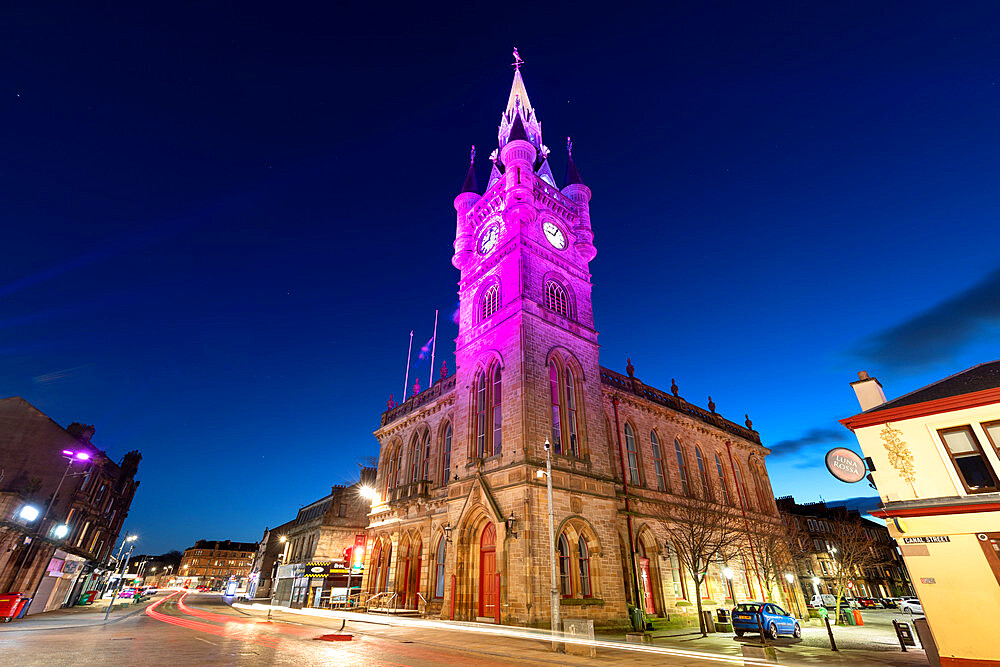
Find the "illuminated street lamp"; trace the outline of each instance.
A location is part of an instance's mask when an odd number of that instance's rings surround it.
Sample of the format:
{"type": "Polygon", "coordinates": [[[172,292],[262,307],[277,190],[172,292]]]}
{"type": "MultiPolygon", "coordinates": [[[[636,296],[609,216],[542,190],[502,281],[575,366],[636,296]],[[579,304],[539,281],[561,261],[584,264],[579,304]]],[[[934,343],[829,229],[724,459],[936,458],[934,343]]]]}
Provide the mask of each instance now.
{"type": "Polygon", "coordinates": [[[65,524],[60,524],[53,529],[53,534],[56,538],[61,539],[65,538],[69,532],[69,526],[65,524]]]}
{"type": "Polygon", "coordinates": [[[734,576],[734,571],[728,566],[723,569],[723,575],[727,581],[728,586],[730,595],[730,598],[735,605],[735,596],[733,588],[732,580],[734,576]]]}
{"type": "Polygon", "coordinates": [[[35,507],[31,505],[24,505],[19,513],[19,517],[23,520],[30,523],[37,519],[39,515],[39,510],[35,507]]]}
{"type": "MultiPolygon", "coordinates": [[[[550,573],[551,621],[550,625],[553,638],[553,647],[558,646],[555,641],[560,625],[560,599],[557,581],[557,572],[554,537],[554,519],[552,493],[551,452],[551,445],[547,437],[544,444],[544,450],[546,454],[546,470],[536,470],[536,476],[540,478],[545,477],[547,486],[549,544],[550,566],[550,573]]],[[[499,605],[499,599],[495,602],[499,605]]]]}
{"type": "MultiPolygon", "coordinates": [[[[61,452],[63,456],[67,461],[67,465],[53,494],[49,500],[36,528],[35,534],[40,535],[48,515],[74,462],[89,462],[93,455],[85,451],[74,451],[66,449],[61,452]]],[[[8,592],[12,591],[17,583],[17,579],[25,564],[29,561],[34,544],[30,542],[28,549],[9,583],[8,592]]],[[[33,522],[38,515],[38,509],[26,504],[21,510],[19,516],[27,522],[33,522]]]]}
{"type": "Polygon", "coordinates": [[[359,487],[358,494],[372,502],[376,500],[378,496],[377,491],[373,488],[367,485],[359,487]]]}

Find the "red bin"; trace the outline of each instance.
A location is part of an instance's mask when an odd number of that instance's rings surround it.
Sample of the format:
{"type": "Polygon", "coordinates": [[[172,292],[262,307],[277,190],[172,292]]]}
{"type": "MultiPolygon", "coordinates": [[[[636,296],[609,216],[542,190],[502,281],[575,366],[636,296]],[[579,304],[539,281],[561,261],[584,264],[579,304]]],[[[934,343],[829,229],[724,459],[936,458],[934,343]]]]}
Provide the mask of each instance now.
{"type": "Polygon", "coordinates": [[[22,597],[20,593],[12,593],[0,595],[0,621],[5,622],[9,622],[17,615],[22,597]]]}
{"type": "Polygon", "coordinates": [[[15,614],[14,618],[17,619],[23,618],[26,615],[27,609],[33,599],[29,597],[22,597],[15,610],[15,614]]]}
{"type": "Polygon", "coordinates": [[[856,610],[852,610],[856,626],[863,626],[864,624],[861,614],[859,610],[855,609],[856,610]]]}

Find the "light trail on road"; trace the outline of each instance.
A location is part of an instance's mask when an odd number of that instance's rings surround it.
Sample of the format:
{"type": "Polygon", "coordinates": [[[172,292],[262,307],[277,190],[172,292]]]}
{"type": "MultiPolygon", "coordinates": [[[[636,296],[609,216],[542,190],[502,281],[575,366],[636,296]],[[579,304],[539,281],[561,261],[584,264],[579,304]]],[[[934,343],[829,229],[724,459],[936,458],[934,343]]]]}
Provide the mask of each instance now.
{"type": "MultiPolygon", "coordinates": [[[[355,621],[390,626],[424,629],[439,629],[454,632],[465,632],[518,639],[525,639],[548,642],[567,643],[581,646],[673,657],[736,665],[755,665],[766,666],[774,664],[764,659],[739,656],[731,656],[665,647],[584,638],[564,633],[554,634],[549,630],[503,626],[492,626],[476,623],[393,617],[386,617],[367,614],[309,609],[293,609],[286,607],[270,607],[271,609],[283,612],[330,619],[355,621]]],[[[235,608],[258,610],[268,610],[270,606],[257,603],[250,604],[234,603],[235,608]]]]}

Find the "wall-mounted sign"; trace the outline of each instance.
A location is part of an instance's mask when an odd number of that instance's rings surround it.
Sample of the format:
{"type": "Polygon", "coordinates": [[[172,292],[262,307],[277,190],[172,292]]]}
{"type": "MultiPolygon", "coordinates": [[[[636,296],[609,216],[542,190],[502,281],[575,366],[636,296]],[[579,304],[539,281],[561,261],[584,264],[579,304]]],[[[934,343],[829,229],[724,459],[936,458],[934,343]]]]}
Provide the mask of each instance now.
{"type": "Polygon", "coordinates": [[[936,584],[936,579],[933,577],[921,577],[920,580],[922,584],[936,584]]]}
{"type": "Polygon", "coordinates": [[[310,578],[324,578],[329,575],[333,566],[333,562],[313,562],[305,564],[305,569],[304,576],[310,578]]]}
{"type": "Polygon", "coordinates": [[[826,455],[825,460],[826,466],[833,476],[846,483],[855,483],[864,480],[867,472],[864,460],[855,452],[847,448],[839,447],[830,450],[826,455]]]}
{"type": "Polygon", "coordinates": [[[904,537],[903,540],[904,544],[927,543],[941,543],[950,542],[950,536],[924,536],[922,537],[904,537]]]}

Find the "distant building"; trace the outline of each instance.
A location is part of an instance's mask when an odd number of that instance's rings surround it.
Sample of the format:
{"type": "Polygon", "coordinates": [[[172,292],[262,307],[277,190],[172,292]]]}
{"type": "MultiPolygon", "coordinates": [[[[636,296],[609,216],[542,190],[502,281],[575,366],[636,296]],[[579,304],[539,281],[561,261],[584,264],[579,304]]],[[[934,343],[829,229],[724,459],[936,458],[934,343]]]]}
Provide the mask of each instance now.
{"type": "Polygon", "coordinates": [[[1000,607],[1000,361],[983,363],[887,402],[880,382],[863,371],[853,385],[863,412],[840,421],[855,433],[863,452],[874,463],[872,475],[882,502],[881,509],[872,514],[885,519],[891,535],[897,540],[936,643],[942,665],[1000,665],[1000,643],[995,634],[995,616],[1000,607]]]}
{"type": "Polygon", "coordinates": [[[363,540],[367,529],[370,501],[359,492],[361,487],[375,485],[375,468],[362,468],[359,482],[349,486],[333,486],[330,494],[300,509],[295,520],[285,526],[283,547],[278,557],[277,580],[273,593],[276,602],[298,606],[325,606],[333,595],[342,595],[350,582],[351,587],[361,586],[360,572],[353,574],[349,582],[347,570],[350,553],[360,535],[363,540]],[[322,563],[331,570],[326,577],[306,576],[306,563],[322,563]]]}
{"type": "Polygon", "coordinates": [[[889,598],[911,595],[913,591],[904,565],[896,549],[895,543],[884,526],[863,518],[858,510],[850,510],[842,506],[829,506],[823,502],[797,504],[791,495],[776,499],[777,507],[787,525],[796,524],[795,533],[800,542],[795,551],[798,555],[798,577],[807,601],[814,594],[836,594],[834,575],[837,565],[831,551],[834,547],[831,541],[834,523],[847,521],[861,524],[870,539],[870,547],[876,551],[883,564],[872,567],[849,580],[854,585],[850,595],[857,597],[889,598]]]}
{"type": "Polygon", "coordinates": [[[275,528],[266,528],[258,547],[251,573],[247,593],[247,598],[270,598],[273,588],[273,584],[280,558],[285,549],[288,531],[294,525],[295,519],[275,528]]]}
{"type": "Polygon", "coordinates": [[[193,587],[205,585],[214,590],[222,588],[230,580],[237,580],[241,588],[246,586],[251,570],[258,545],[254,543],[233,542],[228,540],[220,541],[198,540],[194,546],[184,551],[180,564],[180,575],[178,583],[183,586],[193,587]]]}
{"type": "Polygon", "coordinates": [[[97,586],[126,517],[139,483],[135,477],[141,457],[138,451],[130,451],[117,463],[93,444],[94,427],[76,423],[64,428],[22,398],[13,397],[0,400],[0,592],[19,591],[34,596],[28,614],[50,610],[74,601],[79,591],[97,586]]]}

